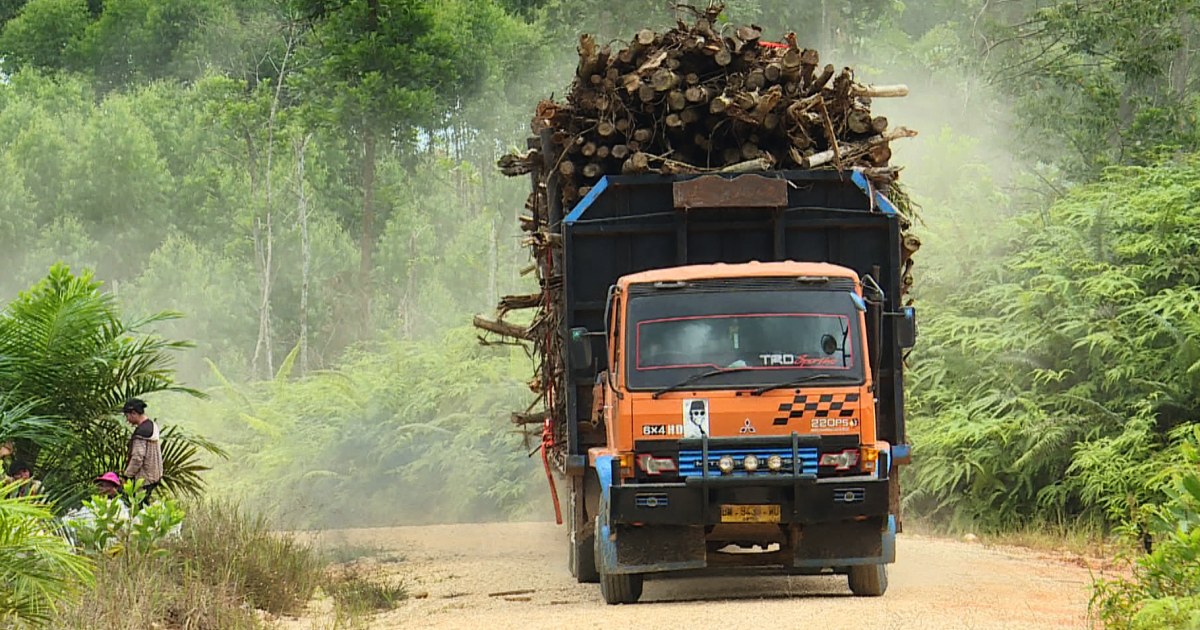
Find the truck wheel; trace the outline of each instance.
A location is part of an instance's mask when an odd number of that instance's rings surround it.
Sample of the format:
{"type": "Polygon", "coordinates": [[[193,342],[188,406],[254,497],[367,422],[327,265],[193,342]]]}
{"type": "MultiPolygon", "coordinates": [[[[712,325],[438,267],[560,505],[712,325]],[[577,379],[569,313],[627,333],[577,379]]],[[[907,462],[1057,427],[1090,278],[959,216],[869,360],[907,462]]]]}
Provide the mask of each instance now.
{"type": "Polygon", "coordinates": [[[886,564],[881,564],[875,565],[862,565],[849,567],[848,579],[849,587],[854,595],[873,597],[881,596],[886,592],[888,584],[886,564]]]}
{"type": "Polygon", "coordinates": [[[639,600],[643,590],[643,574],[608,574],[600,573],[600,591],[607,604],[630,604],[635,603],[639,600]]]}

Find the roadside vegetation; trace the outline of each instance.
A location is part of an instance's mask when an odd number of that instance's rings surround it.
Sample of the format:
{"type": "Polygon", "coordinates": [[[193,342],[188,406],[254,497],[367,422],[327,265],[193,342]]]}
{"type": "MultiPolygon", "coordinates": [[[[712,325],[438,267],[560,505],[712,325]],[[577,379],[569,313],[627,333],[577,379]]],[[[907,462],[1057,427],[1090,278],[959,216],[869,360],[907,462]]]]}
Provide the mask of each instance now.
{"type": "Polygon", "coordinates": [[[0,625],[5,627],[108,628],[184,627],[216,630],[263,627],[267,615],[302,615],[314,597],[332,598],[337,618],[350,623],[370,612],[395,606],[404,596],[403,588],[329,570],[330,562],[320,550],[276,531],[262,515],[207,497],[198,453],[223,454],[207,441],[170,429],[164,431],[164,475],[158,500],[144,507],[141,482],[125,482],[124,499],[90,495],[91,480],[105,470],[119,470],[127,430],[114,417],[126,397],[171,391],[194,393],[175,384],[171,355],[189,344],[167,341],[144,330],[147,324],[167,318],[165,314],[131,324],[122,316],[114,298],[88,273],[77,275],[57,264],[48,276],[0,311],[0,380],[8,389],[0,404],[0,444],[12,445],[16,456],[44,475],[45,493],[18,497],[19,483],[0,483],[0,625]]]}

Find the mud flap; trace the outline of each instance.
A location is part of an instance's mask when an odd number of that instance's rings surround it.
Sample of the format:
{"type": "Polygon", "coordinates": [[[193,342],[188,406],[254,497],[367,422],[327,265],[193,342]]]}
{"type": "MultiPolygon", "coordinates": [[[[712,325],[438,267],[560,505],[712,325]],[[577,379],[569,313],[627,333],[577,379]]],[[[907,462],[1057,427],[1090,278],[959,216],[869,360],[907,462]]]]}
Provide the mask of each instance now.
{"type": "Polygon", "coordinates": [[[792,529],[794,556],[793,565],[797,567],[822,569],[827,568],[895,563],[895,518],[889,514],[884,523],[879,520],[837,522],[792,529]]]}
{"type": "Polygon", "coordinates": [[[588,474],[583,476],[572,478],[569,513],[570,523],[568,554],[568,562],[571,573],[580,583],[595,583],[599,581],[595,560],[595,521],[591,516],[597,510],[599,489],[594,475],[588,474]]]}
{"type": "Polygon", "coordinates": [[[601,490],[599,507],[595,527],[595,561],[599,574],[639,574],[705,568],[706,564],[706,550],[703,526],[649,526],[613,525],[610,521],[611,505],[610,501],[615,461],[609,456],[602,456],[596,461],[601,490]]]}

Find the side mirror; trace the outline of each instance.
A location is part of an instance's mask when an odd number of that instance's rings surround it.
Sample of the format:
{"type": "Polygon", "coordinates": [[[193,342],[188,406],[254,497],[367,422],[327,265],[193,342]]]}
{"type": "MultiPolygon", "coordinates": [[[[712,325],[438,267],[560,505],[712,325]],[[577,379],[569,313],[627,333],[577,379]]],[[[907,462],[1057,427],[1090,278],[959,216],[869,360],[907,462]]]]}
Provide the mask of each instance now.
{"type": "Polygon", "coordinates": [[[902,308],[896,314],[896,325],[895,332],[897,345],[903,349],[909,349],[914,346],[917,338],[917,327],[915,313],[915,308],[911,306],[907,306],[902,308]]]}
{"type": "Polygon", "coordinates": [[[570,328],[568,343],[571,366],[573,371],[584,371],[592,367],[593,359],[591,334],[586,328],[580,327],[570,328]]]}

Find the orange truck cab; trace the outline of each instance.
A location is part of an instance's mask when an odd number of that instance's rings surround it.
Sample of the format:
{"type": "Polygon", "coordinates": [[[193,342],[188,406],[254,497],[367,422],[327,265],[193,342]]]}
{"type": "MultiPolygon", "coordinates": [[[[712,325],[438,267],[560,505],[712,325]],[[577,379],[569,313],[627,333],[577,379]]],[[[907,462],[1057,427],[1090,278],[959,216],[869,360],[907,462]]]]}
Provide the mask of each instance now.
{"type": "Polygon", "coordinates": [[[899,502],[898,468],[909,460],[903,420],[902,354],[915,342],[914,309],[900,305],[900,214],[860,173],[798,171],[706,176],[611,176],[561,220],[564,317],[559,329],[564,339],[562,422],[567,422],[571,570],[580,581],[599,581],[604,599],[610,604],[637,602],[645,576],[708,572],[768,571],[797,574],[846,573],[853,594],[878,597],[887,587],[886,565],[894,561],[899,502]]]}

